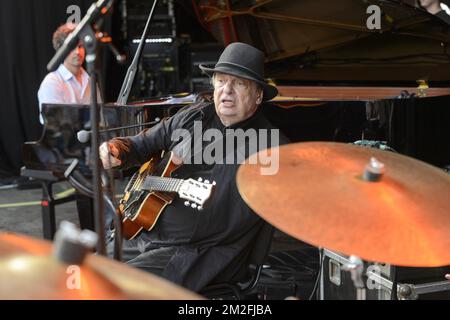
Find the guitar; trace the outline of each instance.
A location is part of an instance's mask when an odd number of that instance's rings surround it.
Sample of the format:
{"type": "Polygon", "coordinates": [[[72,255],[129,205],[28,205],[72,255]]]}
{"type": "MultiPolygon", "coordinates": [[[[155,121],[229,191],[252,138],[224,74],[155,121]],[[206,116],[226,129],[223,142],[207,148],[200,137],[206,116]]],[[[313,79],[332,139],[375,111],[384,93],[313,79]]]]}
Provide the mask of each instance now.
{"type": "Polygon", "coordinates": [[[125,193],[119,204],[118,210],[122,220],[122,229],[124,238],[130,240],[137,236],[142,230],[146,230],[150,231],[155,225],[164,208],[174,200],[177,194],[181,198],[186,200],[184,204],[198,210],[202,210],[208,203],[215,189],[215,182],[211,183],[207,180],[181,179],[170,178],[171,173],[182,166],[174,163],[174,154],[168,151],[162,159],[156,157],[145,163],[140,168],[133,176],[125,189],[125,193]]]}

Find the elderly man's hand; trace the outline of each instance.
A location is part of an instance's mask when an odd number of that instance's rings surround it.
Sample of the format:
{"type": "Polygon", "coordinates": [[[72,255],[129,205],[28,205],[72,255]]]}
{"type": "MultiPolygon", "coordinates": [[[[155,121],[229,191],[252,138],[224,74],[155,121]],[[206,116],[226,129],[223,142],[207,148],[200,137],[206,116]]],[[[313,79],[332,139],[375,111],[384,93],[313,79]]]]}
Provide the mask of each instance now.
{"type": "Polygon", "coordinates": [[[99,151],[99,155],[102,162],[103,167],[106,169],[110,169],[121,165],[122,162],[119,158],[119,150],[114,145],[114,144],[107,142],[105,142],[100,146],[99,151]]]}

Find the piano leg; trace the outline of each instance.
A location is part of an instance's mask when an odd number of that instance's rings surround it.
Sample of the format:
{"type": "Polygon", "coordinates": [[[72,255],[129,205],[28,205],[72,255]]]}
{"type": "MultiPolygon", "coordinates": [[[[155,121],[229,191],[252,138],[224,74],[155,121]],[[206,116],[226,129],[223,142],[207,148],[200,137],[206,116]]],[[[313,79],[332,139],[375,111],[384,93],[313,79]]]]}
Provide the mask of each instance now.
{"type": "Polygon", "coordinates": [[[42,212],[43,232],[44,239],[53,240],[56,231],[55,212],[55,205],[66,203],[75,200],[75,194],[56,199],[53,198],[53,192],[52,187],[54,183],[59,181],[47,181],[43,180],[42,183],[43,197],[41,203],[42,212]]]}
{"type": "Polygon", "coordinates": [[[77,192],[76,193],[76,202],[79,220],[80,222],[80,228],[83,229],[87,229],[91,230],[95,232],[95,226],[93,210],[93,202],[92,198],[83,195],[77,192]]]}

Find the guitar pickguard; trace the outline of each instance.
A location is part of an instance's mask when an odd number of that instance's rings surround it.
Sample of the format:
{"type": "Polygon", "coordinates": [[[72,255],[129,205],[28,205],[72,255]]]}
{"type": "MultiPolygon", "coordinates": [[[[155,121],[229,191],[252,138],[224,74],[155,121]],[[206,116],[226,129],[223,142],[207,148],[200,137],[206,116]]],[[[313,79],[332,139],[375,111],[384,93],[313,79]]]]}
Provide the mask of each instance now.
{"type": "Polygon", "coordinates": [[[138,214],[139,209],[142,203],[145,199],[149,193],[148,191],[140,190],[134,190],[130,192],[130,196],[126,203],[124,204],[124,208],[123,213],[124,217],[128,219],[133,220],[136,214],[138,214]]]}

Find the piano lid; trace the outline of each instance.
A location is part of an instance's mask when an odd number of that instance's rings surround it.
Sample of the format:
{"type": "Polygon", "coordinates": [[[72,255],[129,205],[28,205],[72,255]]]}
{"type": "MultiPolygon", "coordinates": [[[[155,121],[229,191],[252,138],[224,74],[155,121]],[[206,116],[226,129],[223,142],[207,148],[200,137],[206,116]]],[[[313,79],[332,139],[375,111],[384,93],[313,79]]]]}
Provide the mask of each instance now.
{"type": "Polygon", "coordinates": [[[434,85],[448,85],[450,81],[450,58],[447,47],[450,41],[450,26],[436,16],[432,15],[415,5],[415,0],[404,1],[360,0],[241,0],[237,1],[195,0],[193,2],[201,23],[224,45],[234,41],[239,41],[251,44],[265,52],[267,58],[266,75],[274,80],[277,85],[300,83],[366,85],[380,84],[390,86],[415,85],[417,80],[425,80],[434,85]],[[366,23],[371,14],[366,11],[370,5],[377,5],[381,10],[381,29],[369,30],[366,23]]]}

